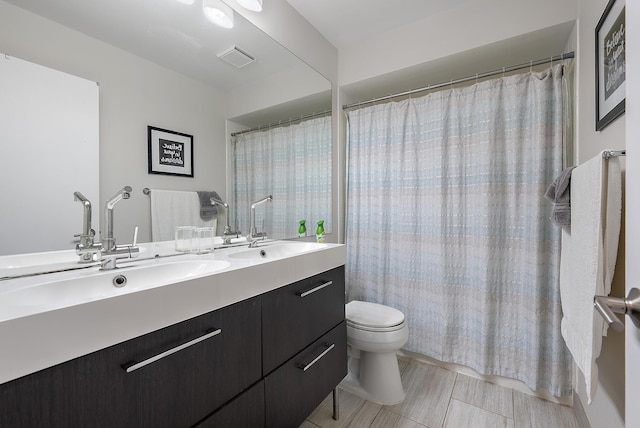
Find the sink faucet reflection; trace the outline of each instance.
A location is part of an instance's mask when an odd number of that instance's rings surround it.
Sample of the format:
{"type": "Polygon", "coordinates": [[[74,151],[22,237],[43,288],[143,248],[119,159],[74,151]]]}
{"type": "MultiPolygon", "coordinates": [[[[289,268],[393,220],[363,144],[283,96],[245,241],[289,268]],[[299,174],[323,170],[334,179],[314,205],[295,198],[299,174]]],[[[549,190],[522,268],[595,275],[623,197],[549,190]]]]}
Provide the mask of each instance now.
{"type": "Polygon", "coordinates": [[[136,258],[139,254],[139,249],[136,245],[137,237],[137,226],[135,230],[133,242],[131,245],[117,246],[115,240],[113,230],[113,210],[116,204],[123,199],[130,199],[131,186],[125,186],[107,201],[105,205],[105,212],[102,243],[102,265],[101,269],[108,270],[116,268],[116,260],[126,258],[136,258]]]}
{"type": "Polygon", "coordinates": [[[223,234],[223,245],[227,245],[231,243],[231,238],[238,237],[240,232],[232,231],[230,225],[230,214],[229,205],[220,199],[211,196],[210,200],[211,204],[216,204],[224,206],[226,214],[226,223],[225,228],[223,234]]]}
{"type": "Polygon", "coordinates": [[[102,244],[94,242],[95,231],[91,227],[92,208],[91,203],[83,194],[78,191],[74,192],[74,200],[83,203],[83,224],[82,233],[75,236],[80,238],[80,242],[76,245],[76,254],[80,256],[80,262],[85,263],[98,261],[101,257],[102,244]]]}
{"type": "Polygon", "coordinates": [[[273,197],[270,195],[266,197],[255,202],[251,205],[250,214],[250,230],[247,236],[247,240],[249,243],[249,247],[252,248],[257,246],[257,241],[266,238],[266,232],[257,232],[255,224],[255,210],[256,206],[268,201],[272,201],[273,197]]]}

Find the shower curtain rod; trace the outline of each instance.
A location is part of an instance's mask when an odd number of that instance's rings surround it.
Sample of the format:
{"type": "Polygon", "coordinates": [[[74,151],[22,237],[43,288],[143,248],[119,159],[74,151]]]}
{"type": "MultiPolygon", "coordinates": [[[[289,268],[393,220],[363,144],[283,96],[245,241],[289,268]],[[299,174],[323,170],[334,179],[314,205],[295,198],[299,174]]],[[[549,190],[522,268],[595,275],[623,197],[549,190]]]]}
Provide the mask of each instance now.
{"type": "Polygon", "coordinates": [[[343,105],[343,110],[370,104],[416,93],[440,88],[452,85],[466,82],[509,72],[557,61],[574,58],[575,56],[574,51],[534,61],[500,69],[450,81],[402,92],[355,103],[343,105]]]}
{"type": "Polygon", "coordinates": [[[323,116],[332,112],[331,108],[320,112],[315,112],[310,114],[288,119],[283,121],[274,122],[264,125],[260,125],[256,127],[249,129],[231,133],[231,137],[243,134],[270,128],[276,126],[286,125],[291,123],[297,121],[323,116]]]}

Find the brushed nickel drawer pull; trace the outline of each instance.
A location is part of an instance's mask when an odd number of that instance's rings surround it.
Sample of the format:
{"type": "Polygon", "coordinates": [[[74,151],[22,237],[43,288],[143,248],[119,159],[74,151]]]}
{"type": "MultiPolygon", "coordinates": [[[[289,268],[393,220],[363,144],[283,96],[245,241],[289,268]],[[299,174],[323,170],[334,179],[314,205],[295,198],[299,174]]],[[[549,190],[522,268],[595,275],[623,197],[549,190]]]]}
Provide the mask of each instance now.
{"type": "Polygon", "coordinates": [[[128,365],[123,366],[127,373],[132,372],[161,359],[198,343],[215,336],[221,333],[223,331],[220,329],[216,329],[196,338],[185,343],[175,347],[149,358],[139,362],[128,365]]]}
{"type": "Polygon", "coordinates": [[[307,296],[324,288],[328,286],[332,285],[332,281],[328,281],[326,282],[309,290],[302,292],[298,292],[297,295],[302,298],[307,296]]]}
{"type": "Polygon", "coordinates": [[[330,351],[335,347],[335,344],[331,344],[325,343],[326,349],[315,358],[309,363],[306,365],[302,364],[304,363],[299,363],[297,367],[302,370],[305,371],[309,369],[311,367],[318,361],[322,358],[330,351]]]}

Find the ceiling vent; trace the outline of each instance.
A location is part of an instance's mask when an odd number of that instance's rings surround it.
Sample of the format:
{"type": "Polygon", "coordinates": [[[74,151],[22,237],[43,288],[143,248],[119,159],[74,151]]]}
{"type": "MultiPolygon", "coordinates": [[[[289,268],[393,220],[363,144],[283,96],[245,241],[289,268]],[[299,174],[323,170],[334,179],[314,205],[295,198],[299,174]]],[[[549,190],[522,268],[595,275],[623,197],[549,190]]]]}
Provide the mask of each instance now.
{"type": "Polygon", "coordinates": [[[221,59],[238,68],[243,67],[255,61],[255,58],[246,52],[236,46],[233,46],[220,53],[216,56],[221,59]]]}

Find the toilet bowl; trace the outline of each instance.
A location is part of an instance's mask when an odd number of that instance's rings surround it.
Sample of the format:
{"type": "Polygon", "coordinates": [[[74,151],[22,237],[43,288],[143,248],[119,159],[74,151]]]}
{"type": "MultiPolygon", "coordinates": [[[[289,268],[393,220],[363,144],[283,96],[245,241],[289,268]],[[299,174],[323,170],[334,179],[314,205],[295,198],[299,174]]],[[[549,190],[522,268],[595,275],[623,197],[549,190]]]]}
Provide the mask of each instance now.
{"type": "Polygon", "coordinates": [[[387,306],[374,303],[358,301],[352,301],[345,306],[347,329],[348,361],[348,376],[339,384],[343,389],[367,400],[384,405],[398,404],[404,400],[405,394],[402,386],[396,353],[408,340],[408,328],[406,324],[404,315],[401,311],[387,306]]]}

